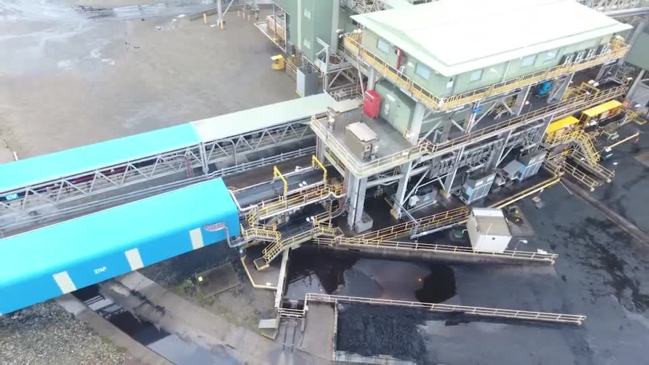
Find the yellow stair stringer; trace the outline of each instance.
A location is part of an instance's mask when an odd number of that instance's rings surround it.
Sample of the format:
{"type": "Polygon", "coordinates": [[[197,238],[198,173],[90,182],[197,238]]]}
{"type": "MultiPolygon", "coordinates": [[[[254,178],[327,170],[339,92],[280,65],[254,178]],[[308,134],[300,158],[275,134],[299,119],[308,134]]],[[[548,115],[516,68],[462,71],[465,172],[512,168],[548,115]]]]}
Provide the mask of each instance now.
{"type": "Polygon", "coordinates": [[[320,236],[326,235],[333,236],[337,234],[337,232],[334,228],[326,226],[317,226],[309,230],[302,232],[290,237],[273,242],[262,251],[262,256],[255,261],[255,265],[259,271],[268,267],[272,261],[284,251],[290,248],[293,248],[302,243],[307,242],[320,236]]]}
{"type": "Polygon", "coordinates": [[[576,143],[582,152],[587,161],[591,165],[598,165],[601,158],[600,154],[595,147],[589,135],[583,131],[579,129],[570,134],[574,137],[575,144],[576,143]]]}

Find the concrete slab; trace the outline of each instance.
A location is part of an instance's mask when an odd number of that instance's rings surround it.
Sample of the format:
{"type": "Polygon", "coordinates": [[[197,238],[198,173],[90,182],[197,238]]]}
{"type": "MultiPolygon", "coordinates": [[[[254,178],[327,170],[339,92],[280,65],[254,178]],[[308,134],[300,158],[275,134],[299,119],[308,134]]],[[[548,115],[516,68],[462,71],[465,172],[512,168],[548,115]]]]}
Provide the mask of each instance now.
{"type": "Polygon", "coordinates": [[[335,319],[334,306],[330,304],[316,303],[310,303],[305,320],[306,321],[300,347],[305,351],[319,358],[326,359],[333,359],[335,328],[335,319]]]}

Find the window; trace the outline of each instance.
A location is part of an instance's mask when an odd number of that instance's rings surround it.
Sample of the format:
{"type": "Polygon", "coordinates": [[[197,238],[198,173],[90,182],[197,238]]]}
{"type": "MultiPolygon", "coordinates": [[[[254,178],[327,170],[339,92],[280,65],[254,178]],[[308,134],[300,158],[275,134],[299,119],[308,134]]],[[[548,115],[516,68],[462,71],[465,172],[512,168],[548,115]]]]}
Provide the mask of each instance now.
{"type": "Polygon", "coordinates": [[[426,66],[422,64],[417,64],[415,68],[415,73],[420,77],[426,80],[430,78],[431,73],[431,69],[426,66]]]}
{"type": "Polygon", "coordinates": [[[473,82],[481,80],[483,72],[483,70],[474,70],[470,75],[469,79],[472,83],[473,82]]]}
{"type": "Polygon", "coordinates": [[[536,55],[525,56],[521,61],[521,66],[524,67],[528,67],[534,65],[536,59],[536,55]]]}
{"type": "Polygon", "coordinates": [[[557,56],[557,52],[556,50],[552,50],[545,53],[545,61],[548,61],[553,59],[557,56]]]}
{"type": "Polygon", "coordinates": [[[383,39],[381,38],[379,38],[377,44],[377,48],[381,51],[385,53],[389,53],[390,51],[390,44],[383,39]]]}

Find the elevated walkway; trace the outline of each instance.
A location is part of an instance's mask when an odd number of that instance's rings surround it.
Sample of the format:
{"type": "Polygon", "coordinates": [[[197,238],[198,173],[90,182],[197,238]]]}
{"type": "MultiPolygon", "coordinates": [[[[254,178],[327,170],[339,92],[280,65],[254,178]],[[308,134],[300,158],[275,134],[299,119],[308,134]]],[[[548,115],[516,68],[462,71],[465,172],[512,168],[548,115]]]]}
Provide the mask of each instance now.
{"type": "Polygon", "coordinates": [[[438,97],[402,73],[386,62],[380,57],[363,47],[360,33],[349,33],[343,37],[342,47],[345,53],[354,59],[359,60],[373,68],[384,77],[408,93],[415,99],[425,105],[432,110],[450,110],[486,98],[511,92],[526,86],[536,84],[547,80],[551,80],[583,70],[624,57],[629,50],[629,46],[620,41],[612,42],[609,51],[580,62],[556,66],[552,68],[512,79],[486,87],[446,97],[438,97]]]}
{"type": "Polygon", "coordinates": [[[554,264],[558,256],[557,254],[540,252],[533,252],[513,250],[506,250],[502,252],[486,252],[476,251],[469,247],[414,242],[377,239],[367,239],[356,237],[342,237],[344,236],[333,237],[324,235],[316,238],[316,243],[320,245],[324,245],[332,247],[344,247],[350,249],[377,253],[381,251],[406,253],[413,258],[422,258],[426,257],[448,259],[455,259],[459,257],[472,258],[476,260],[495,261],[513,263],[531,263],[554,264]]]}
{"type": "Polygon", "coordinates": [[[421,218],[404,222],[378,230],[373,231],[357,236],[360,239],[370,240],[377,239],[389,240],[394,238],[407,237],[424,232],[429,233],[456,225],[464,223],[468,217],[470,212],[469,208],[465,206],[448,210],[421,218]]]}
{"type": "MultiPolygon", "coordinates": [[[[467,315],[489,318],[505,319],[538,322],[578,325],[582,325],[588,317],[584,315],[518,310],[472,306],[441,304],[443,303],[428,303],[398,300],[347,296],[316,293],[306,293],[304,308],[302,312],[302,317],[309,307],[308,303],[329,303],[333,304],[342,303],[352,303],[400,307],[407,308],[417,308],[434,312],[445,313],[461,313],[467,315]]],[[[300,312],[292,311],[292,315],[299,316],[300,312]]]]}
{"type": "Polygon", "coordinates": [[[626,84],[615,87],[586,94],[581,94],[516,117],[479,129],[442,143],[435,144],[427,140],[423,140],[418,144],[370,161],[364,161],[355,156],[345,145],[343,141],[328,128],[328,117],[312,118],[310,124],[311,128],[328,149],[343,166],[340,167],[350,170],[356,177],[365,177],[389,170],[424,156],[431,158],[441,157],[462,148],[479,144],[508,132],[518,130],[533,124],[541,123],[546,117],[555,119],[573,114],[581,110],[618,97],[624,95],[627,89],[626,84]]]}

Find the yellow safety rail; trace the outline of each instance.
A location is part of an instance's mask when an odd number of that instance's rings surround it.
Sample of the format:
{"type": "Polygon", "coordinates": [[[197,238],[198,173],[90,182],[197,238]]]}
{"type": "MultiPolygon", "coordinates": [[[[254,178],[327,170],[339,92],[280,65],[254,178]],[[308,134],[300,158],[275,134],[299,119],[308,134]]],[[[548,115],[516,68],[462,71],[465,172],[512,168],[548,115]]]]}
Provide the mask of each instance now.
{"type": "Polygon", "coordinates": [[[595,147],[589,135],[582,130],[578,129],[572,133],[575,142],[579,147],[583,154],[589,164],[594,165],[598,165],[601,158],[600,154],[595,147]]]}
{"type": "Polygon", "coordinates": [[[425,217],[417,219],[414,221],[411,220],[395,225],[378,230],[366,233],[357,237],[360,239],[367,239],[371,240],[380,239],[388,240],[406,236],[419,232],[424,232],[436,229],[447,227],[465,222],[470,212],[469,207],[463,206],[458,208],[448,210],[425,217]]]}
{"type": "Polygon", "coordinates": [[[360,59],[375,69],[383,76],[411,94],[415,98],[432,110],[448,110],[480,100],[490,96],[498,95],[516,90],[522,87],[557,78],[561,76],[590,68],[609,61],[622,58],[628,51],[630,47],[616,37],[610,44],[610,50],[604,53],[581,62],[565,65],[559,65],[549,69],[521,76],[520,77],[486,87],[447,97],[438,97],[387,63],[380,57],[371,52],[362,46],[362,35],[358,33],[349,33],[343,37],[343,49],[353,57],[360,59]]]}
{"type": "Polygon", "coordinates": [[[267,268],[274,259],[282,252],[290,248],[293,248],[300,244],[314,239],[322,235],[328,235],[333,236],[337,234],[337,231],[333,228],[325,226],[317,226],[312,229],[302,232],[290,237],[272,243],[262,250],[262,257],[254,261],[256,267],[260,270],[267,268]]]}
{"type": "Polygon", "coordinates": [[[273,172],[274,178],[279,178],[282,180],[284,187],[284,194],[285,196],[288,192],[288,182],[281,172],[277,167],[278,166],[273,166],[273,172]]]}
{"type": "Polygon", "coordinates": [[[323,163],[314,155],[312,155],[312,167],[317,168],[315,167],[319,167],[323,172],[323,182],[326,186],[327,183],[327,180],[328,174],[327,170],[323,163]]]}
{"type": "Polygon", "coordinates": [[[476,251],[469,247],[464,247],[452,245],[442,245],[438,244],[378,239],[366,239],[355,237],[346,237],[338,236],[336,237],[326,236],[316,238],[316,242],[321,245],[334,246],[347,246],[354,249],[373,248],[379,248],[400,251],[427,252],[460,256],[467,256],[491,258],[502,258],[530,262],[536,262],[553,264],[558,256],[557,254],[547,253],[542,253],[530,251],[506,250],[502,252],[490,252],[476,251]]]}
{"type": "Polygon", "coordinates": [[[307,205],[313,204],[329,198],[340,198],[343,196],[342,191],[342,185],[338,184],[326,185],[328,186],[319,185],[315,187],[298,191],[287,196],[263,202],[256,210],[255,214],[257,219],[262,220],[267,219],[273,216],[291,211],[307,205]]]}
{"type": "Polygon", "coordinates": [[[513,118],[477,130],[439,144],[434,144],[427,140],[423,141],[416,145],[398,152],[369,161],[361,161],[348,150],[342,143],[326,126],[326,118],[312,118],[310,125],[315,134],[325,143],[327,147],[342,163],[345,169],[349,169],[357,176],[368,176],[385,171],[416,159],[424,155],[435,157],[449,153],[463,146],[477,143],[483,140],[497,136],[507,131],[516,129],[550,116],[557,118],[574,113],[595,104],[623,95],[627,89],[626,84],[591,94],[577,96],[559,103],[553,104],[513,118]]]}

